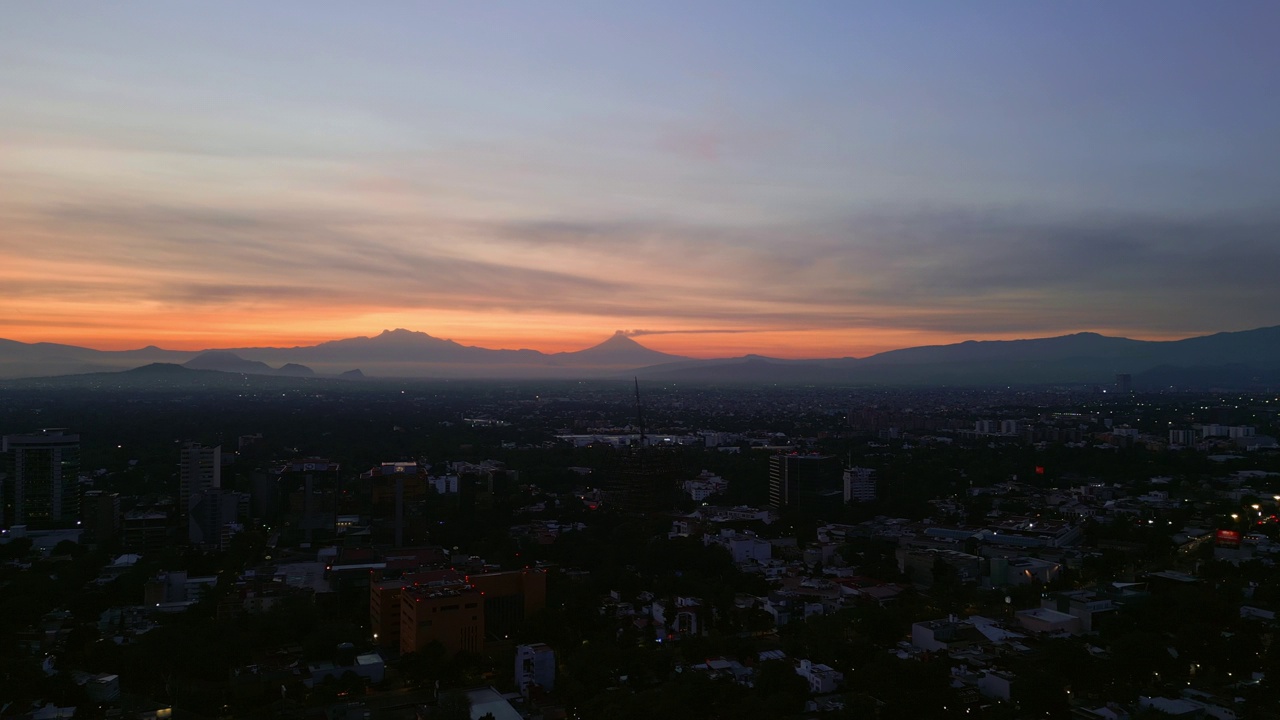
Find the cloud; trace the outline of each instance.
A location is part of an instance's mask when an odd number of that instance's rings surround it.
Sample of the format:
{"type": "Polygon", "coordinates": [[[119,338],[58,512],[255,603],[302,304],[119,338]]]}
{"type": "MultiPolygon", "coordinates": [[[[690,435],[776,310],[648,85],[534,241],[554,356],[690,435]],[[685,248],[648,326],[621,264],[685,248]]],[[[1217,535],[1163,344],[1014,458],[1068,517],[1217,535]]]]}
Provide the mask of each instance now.
{"type": "Polygon", "coordinates": [[[1,275],[10,301],[99,301],[181,308],[355,315],[418,310],[599,318],[604,326],[632,318],[641,329],[619,331],[629,336],[737,334],[784,331],[912,331],[971,335],[1012,334],[1038,335],[1091,329],[1148,333],[1193,333],[1276,324],[1274,278],[1280,275],[1280,218],[1267,213],[1173,218],[1117,213],[1075,216],[1024,209],[880,208],[829,218],[762,225],[690,224],[659,218],[604,220],[579,218],[476,221],[432,214],[384,213],[338,205],[317,207],[80,201],[66,200],[4,213],[9,227],[0,232],[0,254],[25,261],[1,275]]]}
{"type": "MultiPolygon", "coordinates": [[[[200,305],[275,302],[348,303],[360,306],[520,308],[556,307],[618,292],[618,284],[605,279],[456,256],[443,241],[411,242],[404,239],[424,229],[364,214],[320,210],[310,213],[256,209],[224,210],[206,207],[59,205],[50,208],[43,218],[44,229],[74,240],[40,252],[49,262],[95,260],[116,274],[127,268],[152,280],[138,289],[151,299],[168,303],[200,305]]],[[[89,279],[69,284],[96,284],[89,279]]]]}
{"type": "Polygon", "coordinates": [[[632,329],[634,330],[617,330],[614,334],[625,337],[636,337],[652,335],[693,334],[735,334],[764,332],[764,330],[754,329],[688,329],[664,330],[632,329]]]}
{"type": "Polygon", "coordinates": [[[1222,328],[1224,314],[1236,328],[1276,323],[1274,278],[1280,269],[1280,217],[1266,213],[1177,217],[1114,213],[1069,215],[1024,209],[884,208],[853,213],[842,219],[766,227],[682,226],[665,222],[592,223],[566,221],[499,225],[497,233],[517,243],[531,243],[547,251],[609,258],[631,276],[661,277],[684,290],[695,303],[673,303],[645,314],[755,326],[791,325],[860,328],[906,328],[977,333],[1071,331],[1094,328],[1192,332],[1222,328]]]}

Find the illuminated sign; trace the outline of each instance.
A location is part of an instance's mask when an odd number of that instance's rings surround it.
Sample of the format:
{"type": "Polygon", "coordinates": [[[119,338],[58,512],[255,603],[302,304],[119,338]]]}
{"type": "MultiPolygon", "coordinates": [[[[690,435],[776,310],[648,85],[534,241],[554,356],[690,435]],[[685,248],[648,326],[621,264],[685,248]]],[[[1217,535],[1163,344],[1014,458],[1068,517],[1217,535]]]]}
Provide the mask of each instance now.
{"type": "Polygon", "coordinates": [[[1241,543],[1241,534],[1236,531],[1219,529],[1216,534],[1216,545],[1220,547],[1239,547],[1241,543]]]}

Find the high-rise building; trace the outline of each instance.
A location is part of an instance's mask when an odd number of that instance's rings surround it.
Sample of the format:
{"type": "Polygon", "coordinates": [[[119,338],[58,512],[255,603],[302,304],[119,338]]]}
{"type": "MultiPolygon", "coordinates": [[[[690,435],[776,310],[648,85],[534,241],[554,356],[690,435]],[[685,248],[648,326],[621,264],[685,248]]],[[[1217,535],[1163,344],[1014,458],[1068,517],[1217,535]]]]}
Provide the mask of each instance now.
{"type": "Polygon", "coordinates": [[[65,433],[65,429],[45,429],[36,433],[4,436],[0,442],[0,468],[4,468],[3,493],[3,516],[0,521],[5,526],[32,524],[43,525],[74,524],[79,518],[80,504],[78,480],[80,458],[79,435],[65,433]]]}
{"type": "Polygon", "coordinates": [[[277,471],[278,484],[287,502],[287,514],[290,521],[303,531],[306,539],[311,541],[317,531],[336,534],[339,514],[338,501],[341,493],[340,464],[323,458],[312,457],[291,461],[277,471]]]}
{"type": "Polygon", "coordinates": [[[144,509],[137,509],[125,513],[122,524],[123,545],[128,551],[145,554],[159,552],[170,543],[169,516],[163,512],[144,509]]]}
{"type": "Polygon", "coordinates": [[[777,509],[792,507],[814,508],[822,505],[829,495],[834,505],[839,505],[841,492],[840,485],[841,476],[839,463],[834,456],[817,454],[780,454],[769,457],[769,491],[770,505],[777,509]]]}
{"type": "Polygon", "coordinates": [[[122,519],[119,494],[102,490],[91,490],[84,493],[81,500],[81,509],[83,528],[94,542],[111,542],[119,537],[122,525],[122,519]]]}
{"type": "Polygon", "coordinates": [[[854,502],[869,502],[877,499],[877,485],[874,470],[869,468],[851,467],[844,470],[843,478],[844,486],[844,499],[845,503],[854,502]]]}
{"type": "Polygon", "coordinates": [[[673,505],[677,487],[678,470],[670,453],[663,449],[648,447],[637,447],[621,451],[601,472],[600,485],[606,504],[626,512],[647,513],[667,510],[673,505]]]}
{"type": "Polygon", "coordinates": [[[179,466],[179,494],[178,511],[183,517],[187,516],[192,496],[203,491],[221,487],[221,446],[210,447],[194,442],[189,442],[184,444],[181,450],[179,466]]]}
{"type": "Polygon", "coordinates": [[[188,539],[191,543],[225,550],[226,542],[235,531],[227,532],[229,525],[238,526],[247,516],[251,497],[246,493],[232,492],[217,487],[192,493],[188,509],[188,539]]]}

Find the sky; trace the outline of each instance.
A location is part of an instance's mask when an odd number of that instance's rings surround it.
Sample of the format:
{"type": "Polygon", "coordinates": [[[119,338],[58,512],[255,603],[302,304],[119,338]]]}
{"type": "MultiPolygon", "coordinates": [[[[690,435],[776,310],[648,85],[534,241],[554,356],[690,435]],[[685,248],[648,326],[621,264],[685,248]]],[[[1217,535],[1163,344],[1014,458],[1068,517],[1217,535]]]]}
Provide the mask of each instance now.
{"type": "Polygon", "coordinates": [[[580,349],[622,330],[654,349],[694,356],[855,357],[904,346],[1095,332],[1147,339],[1167,339],[1280,324],[1280,7],[1272,0],[1111,2],[557,2],[9,2],[0,8],[0,337],[118,349],[155,345],[176,349],[306,344],[404,327],[472,345],[557,351],[580,349]]]}

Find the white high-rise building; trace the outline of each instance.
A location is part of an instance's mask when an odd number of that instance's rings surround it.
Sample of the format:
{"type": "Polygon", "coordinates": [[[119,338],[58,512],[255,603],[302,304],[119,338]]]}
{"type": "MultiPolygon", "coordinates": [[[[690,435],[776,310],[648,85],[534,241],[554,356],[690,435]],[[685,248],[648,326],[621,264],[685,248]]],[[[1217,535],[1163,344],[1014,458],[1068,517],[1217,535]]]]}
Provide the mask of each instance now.
{"type": "Polygon", "coordinates": [[[844,489],[844,502],[865,502],[877,500],[877,484],[875,476],[875,470],[869,468],[851,467],[845,470],[843,475],[844,489]]]}

